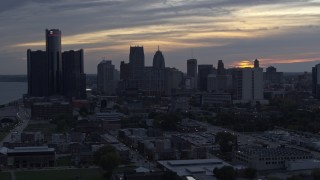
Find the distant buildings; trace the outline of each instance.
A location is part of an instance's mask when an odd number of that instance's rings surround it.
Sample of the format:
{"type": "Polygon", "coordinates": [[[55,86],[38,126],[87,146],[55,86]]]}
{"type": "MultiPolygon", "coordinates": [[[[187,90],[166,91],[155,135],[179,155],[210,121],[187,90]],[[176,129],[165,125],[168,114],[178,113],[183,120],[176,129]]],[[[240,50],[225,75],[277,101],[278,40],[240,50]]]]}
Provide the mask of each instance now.
{"type": "Polygon", "coordinates": [[[187,77],[189,80],[189,85],[191,89],[197,89],[198,76],[197,61],[196,59],[191,59],[187,60],[187,77]]]}
{"type": "Polygon", "coordinates": [[[212,73],[213,73],[214,70],[212,65],[198,65],[198,89],[201,91],[207,91],[207,85],[208,75],[212,73]]]}
{"type": "Polygon", "coordinates": [[[144,83],[144,79],[145,75],[144,74],[145,60],[144,51],[143,47],[136,46],[134,47],[130,47],[129,63],[130,73],[128,85],[129,87],[127,88],[132,89],[143,89],[144,83]]]}
{"type": "Polygon", "coordinates": [[[317,64],[316,66],[312,68],[312,91],[315,98],[320,99],[320,64],[317,64]]]}
{"type": "Polygon", "coordinates": [[[44,97],[58,95],[64,96],[70,99],[72,98],[81,99],[86,98],[86,85],[85,87],[86,76],[83,70],[83,50],[75,51],[68,51],[61,54],[61,31],[57,29],[53,29],[49,30],[47,28],[46,33],[46,51],[33,51],[29,50],[27,51],[28,85],[28,95],[32,97],[44,97]]]}
{"type": "Polygon", "coordinates": [[[243,164],[251,168],[254,168],[258,170],[273,170],[278,169],[283,170],[290,166],[292,162],[306,161],[307,162],[313,158],[313,156],[310,152],[297,149],[293,148],[280,147],[274,148],[269,148],[252,146],[248,147],[245,147],[233,152],[233,162],[243,164]]]}
{"type": "Polygon", "coordinates": [[[102,93],[100,94],[112,95],[116,94],[116,90],[118,85],[119,79],[120,81],[119,73],[115,68],[111,60],[103,60],[98,64],[97,71],[98,71],[97,76],[97,86],[98,92],[102,93]]]}
{"type": "Polygon", "coordinates": [[[264,73],[264,77],[265,83],[270,84],[268,83],[277,84],[283,83],[283,72],[277,72],[277,69],[274,67],[272,66],[268,66],[270,67],[266,68],[266,72],[264,73]]]}

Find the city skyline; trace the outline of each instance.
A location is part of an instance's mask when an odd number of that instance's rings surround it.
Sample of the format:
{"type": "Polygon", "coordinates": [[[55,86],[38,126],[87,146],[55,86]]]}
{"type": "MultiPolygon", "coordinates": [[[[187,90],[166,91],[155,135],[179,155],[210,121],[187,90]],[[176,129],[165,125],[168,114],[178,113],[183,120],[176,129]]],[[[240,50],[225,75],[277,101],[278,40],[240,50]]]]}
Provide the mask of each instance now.
{"type": "Polygon", "coordinates": [[[226,68],[232,67],[248,61],[252,62],[256,58],[260,60],[261,66],[265,68],[270,65],[277,67],[279,71],[294,72],[311,71],[311,67],[318,63],[319,57],[318,49],[320,42],[318,35],[320,31],[319,23],[320,9],[320,1],[316,0],[304,1],[279,1],[275,0],[254,2],[222,0],[213,2],[208,0],[194,1],[180,1],[176,0],[158,1],[127,0],[119,1],[100,1],[88,2],[80,0],[60,1],[46,1],[30,0],[26,1],[8,1],[0,2],[1,22],[7,25],[0,28],[2,45],[0,49],[0,74],[26,74],[26,49],[43,49],[44,42],[43,30],[47,28],[58,28],[62,30],[62,38],[63,50],[83,48],[84,52],[85,73],[96,73],[96,67],[103,57],[111,58],[118,70],[121,61],[129,62],[129,46],[142,45],[145,49],[145,66],[151,66],[153,57],[158,45],[163,53],[168,67],[175,67],[186,73],[186,59],[196,58],[199,64],[211,64],[215,66],[220,58],[224,61],[226,68]],[[33,26],[27,26],[30,22],[33,26]]]}

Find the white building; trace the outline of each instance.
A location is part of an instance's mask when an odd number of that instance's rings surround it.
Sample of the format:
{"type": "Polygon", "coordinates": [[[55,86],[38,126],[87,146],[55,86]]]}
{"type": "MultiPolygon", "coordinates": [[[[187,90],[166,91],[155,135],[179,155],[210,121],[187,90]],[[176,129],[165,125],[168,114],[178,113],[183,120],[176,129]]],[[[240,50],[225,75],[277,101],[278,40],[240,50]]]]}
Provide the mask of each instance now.
{"type": "Polygon", "coordinates": [[[240,68],[236,70],[236,75],[235,79],[236,87],[236,99],[235,103],[239,103],[237,102],[244,103],[251,102],[253,103],[258,101],[261,103],[267,103],[264,99],[263,92],[264,91],[263,86],[263,69],[259,67],[256,67],[252,68],[240,68]]]}

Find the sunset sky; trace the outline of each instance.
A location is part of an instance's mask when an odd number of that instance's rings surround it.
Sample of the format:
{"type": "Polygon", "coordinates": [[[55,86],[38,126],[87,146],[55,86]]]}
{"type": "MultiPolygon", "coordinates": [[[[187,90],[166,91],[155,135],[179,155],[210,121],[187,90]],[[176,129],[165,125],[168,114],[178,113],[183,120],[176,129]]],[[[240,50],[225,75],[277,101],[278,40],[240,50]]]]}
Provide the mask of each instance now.
{"type": "Polygon", "coordinates": [[[130,45],[144,45],[146,58],[146,65],[151,65],[153,55],[159,45],[164,54],[167,66],[176,67],[182,71],[186,72],[186,60],[192,56],[198,60],[198,64],[212,64],[216,65],[218,60],[222,59],[227,67],[233,67],[258,58],[263,67],[272,65],[285,72],[294,71],[294,72],[311,71],[311,67],[320,62],[320,0],[0,0],[0,74],[26,74],[26,49],[36,50],[40,49],[44,50],[46,28],[59,28],[62,32],[63,50],[78,49],[82,48],[85,52],[85,73],[96,73],[96,66],[103,57],[113,60],[117,68],[122,60],[128,62],[129,50],[130,45]]]}

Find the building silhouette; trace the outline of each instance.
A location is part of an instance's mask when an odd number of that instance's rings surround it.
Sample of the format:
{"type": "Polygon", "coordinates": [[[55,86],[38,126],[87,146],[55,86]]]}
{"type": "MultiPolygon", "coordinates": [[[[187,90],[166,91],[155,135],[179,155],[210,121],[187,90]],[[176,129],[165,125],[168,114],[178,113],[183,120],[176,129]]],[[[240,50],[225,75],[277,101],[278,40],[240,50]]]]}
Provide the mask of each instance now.
{"type": "Polygon", "coordinates": [[[30,96],[37,97],[42,97],[47,96],[49,95],[48,74],[48,64],[47,53],[44,51],[31,51],[30,48],[27,52],[27,65],[28,85],[28,93],[30,96]]]}
{"type": "Polygon", "coordinates": [[[213,73],[214,71],[214,69],[212,65],[198,65],[198,89],[201,91],[207,91],[207,83],[208,75],[213,73]]]}
{"type": "Polygon", "coordinates": [[[188,77],[190,81],[190,85],[192,89],[197,89],[198,83],[197,84],[198,80],[198,76],[197,61],[196,59],[191,59],[187,60],[187,77],[188,77]]]}
{"type": "Polygon", "coordinates": [[[129,64],[130,73],[128,87],[130,89],[143,89],[144,81],[144,76],[145,58],[144,51],[143,47],[135,46],[134,47],[130,47],[129,64]]]}
{"type": "Polygon", "coordinates": [[[221,60],[218,61],[217,71],[217,75],[225,75],[226,73],[226,72],[223,61],[221,60]]]}
{"type": "Polygon", "coordinates": [[[118,70],[117,72],[114,65],[113,65],[111,60],[102,60],[98,65],[97,69],[98,73],[97,74],[97,87],[98,91],[102,94],[110,95],[114,95],[116,93],[117,85],[119,81],[119,79],[118,70]]]}
{"type": "Polygon", "coordinates": [[[320,99],[320,64],[316,64],[318,65],[314,65],[316,66],[312,68],[312,92],[315,98],[320,99]]]}
{"type": "Polygon", "coordinates": [[[147,95],[158,96],[160,96],[165,95],[166,91],[165,87],[166,87],[166,77],[165,60],[162,52],[158,49],[155,54],[153,60],[153,66],[151,67],[145,67],[145,72],[144,90],[147,95]]]}
{"type": "Polygon", "coordinates": [[[61,54],[61,31],[57,29],[46,29],[45,33],[46,39],[46,51],[33,51],[29,50],[27,51],[28,85],[28,95],[32,97],[44,97],[60,95],[58,96],[64,96],[70,99],[73,98],[81,99],[86,97],[86,75],[84,74],[83,55],[83,50],[75,51],[68,51],[61,54]]]}
{"type": "Polygon", "coordinates": [[[46,29],[46,50],[48,61],[48,77],[49,91],[49,95],[60,95],[63,93],[62,72],[62,65],[61,44],[61,31],[57,29],[49,29],[51,30],[46,29]]]}
{"type": "Polygon", "coordinates": [[[162,53],[159,49],[159,48],[158,46],[158,51],[156,51],[156,52],[153,59],[153,68],[164,69],[165,67],[165,62],[164,57],[162,53]]]}
{"type": "Polygon", "coordinates": [[[72,51],[66,51],[62,53],[62,57],[63,77],[63,94],[64,96],[69,98],[84,99],[86,98],[86,74],[84,73],[83,56],[83,49],[76,51],[70,50],[72,51]]]}

